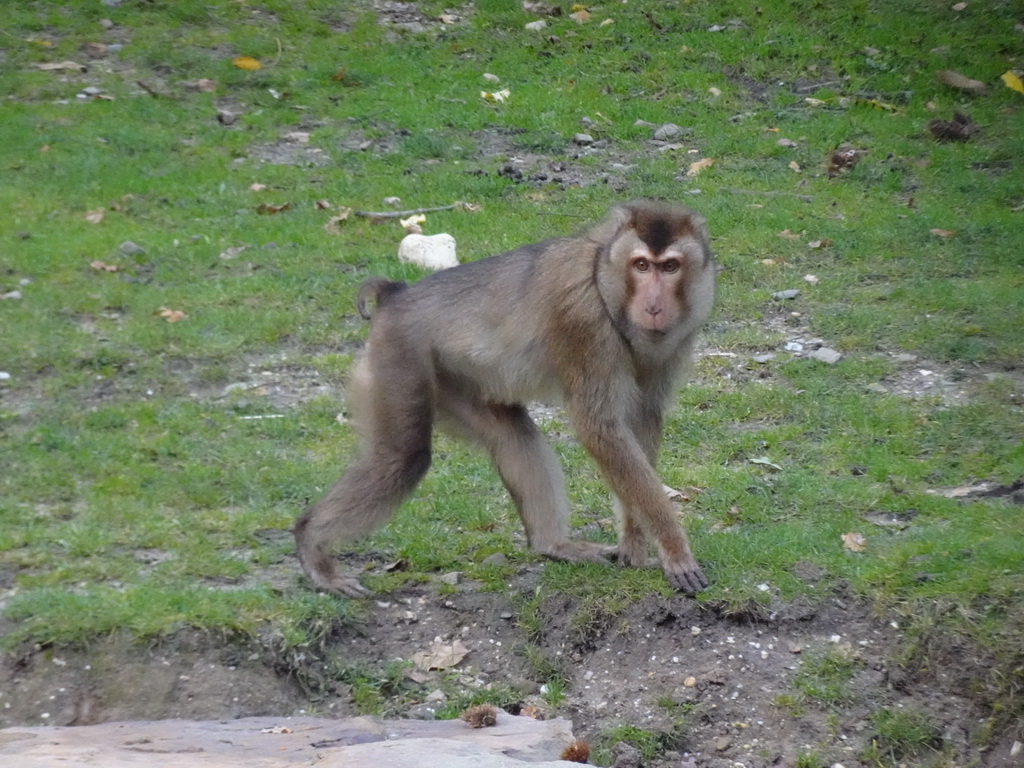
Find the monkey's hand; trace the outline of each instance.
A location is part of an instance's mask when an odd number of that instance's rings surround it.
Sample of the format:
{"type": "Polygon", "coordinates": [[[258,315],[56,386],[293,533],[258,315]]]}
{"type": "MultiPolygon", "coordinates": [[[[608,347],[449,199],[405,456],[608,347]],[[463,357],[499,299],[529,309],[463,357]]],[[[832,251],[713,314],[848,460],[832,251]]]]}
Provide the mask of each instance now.
{"type": "Polygon", "coordinates": [[[663,569],[669,584],[673,587],[682,591],[686,594],[691,595],[703,590],[709,583],[698,564],[691,557],[669,562],[664,562],[663,569]]]}

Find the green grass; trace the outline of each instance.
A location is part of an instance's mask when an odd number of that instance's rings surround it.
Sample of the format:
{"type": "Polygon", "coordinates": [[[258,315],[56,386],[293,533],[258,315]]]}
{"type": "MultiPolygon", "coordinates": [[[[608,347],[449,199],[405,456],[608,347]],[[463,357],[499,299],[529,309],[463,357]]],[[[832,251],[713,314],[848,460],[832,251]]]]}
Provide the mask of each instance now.
{"type": "Polygon", "coordinates": [[[922,712],[884,708],[874,713],[871,718],[871,724],[874,729],[874,735],[869,746],[862,757],[869,765],[895,766],[910,758],[924,758],[923,764],[927,764],[927,756],[936,756],[944,743],[940,731],[922,712]]]}
{"type": "MultiPolygon", "coordinates": [[[[436,24],[443,2],[420,2],[427,32],[399,32],[379,23],[364,3],[316,1],[100,3],[71,0],[7,4],[0,36],[3,141],[0,145],[0,295],[21,291],[0,305],[0,410],[0,584],[10,585],[5,643],[81,644],[120,628],[147,639],[187,626],[249,635],[268,622],[289,646],[311,642],[352,611],[347,601],[315,596],[297,575],[287,530],[301,506],[324,491],[355,451],[340,384],[366,331],[352,308],[356,285],[370,273],[415,280],[417,269],[395,263],[399,228],[352,216],[335,235],[323,229],[338,205],[373,211],[394,194],[409,208],[469,200],[482,210],[431,214],[426,231],[452,233],[464,261],[579,228],[623,196],[685,200],[708,216],[723,272],[707,345],[739,357],[703,359],[668,424],[660,472],[670,486],[703,488],[690,506],[693,545],[713,585],[701,598],[735,608],[829,590],[840,581],[880,607],[920,617],[942,602],[938,630],[956,632],[999,662],[989,695],[1009,717],[1020,716],[1021,656],[1013,640],[1022,622],[1024,528],[1021,508],[996,498],[955,501],[932,490],[1024,478],[1021,361],[1024,357],[1023,97],[1001,85],[1018,37],[1011,3],[971,4],[961,14],[938,2],[763,3],[639,1],[592,8],[591,24],[553,18],[543,36],[522,29],[533,18],[515,3],[481,0],[454,25],[436,24]],[[964,397],[953,403],[876,392],[918,367],[963,376],[964,397]],[[585,184],[517,183],[497,171],[514,155],[568,163],[585,184]],[[845,355],[836,366],[791,359],[780,348],[791,335],[821,339],[845,355]],[[927,125],[964,110],[982,129],[968,144],[937,144],[927,125]],[[680,152],[658,152],[637,119],[691,128],[680,152]],[[990,84],[985,96],[952,91],[934,78],[937,69],[953,69],[990,84]],[[828,153],[845,142],[862,151],[857,166],[832,178],[826,172],[828,153]],[[609,150],[572,158],[582,116],[609,150]],[[499,106],[480,100],[484,71],[498,74],[512,98],[499,106]],[[300,149],[294,166],[259,162],[253,153],[263,147],[300,149]],[[811,587],[792,573],[799,560],[822,567],[827,576],[811,587]],[[42,71],[38,65],[71,59],[89,65],[86,73],[42,71]],[[94,60],[82,48],[92,42],[124,46],[94,60]],[[231,65],[239,54],[259,58],[262,68],[248,73],[231,65]],[[699,157],[716,163],[691,180],[680,174],[699,157]],[[864,552],[844,551],[841,535],[863,533],[864,552]],[[781,308],[770,293],[795,286],[802,294],[781,308]],[[215,117],[226,104],[240,113],[228,128],[215,117]],[[281,214],[259,215],[259,204],[290,204],[281,214]],[[901,516],[903,528],[876,525],[883,515],[901,516]],[[779,354],[765,365],[743,362],[766,351],[779,354]],[[77,98],[90,85],[112,100],[77,98]],[[215,93],[196,91],[190,81],[213,80],[215,93]],[[296,130],[310,134],[306,145],[282,138],[296,130]],[[180,322],[166,322],[162,307],[185,313],[180,322]],[[909,367],[888,353],[920,355],[909,367]]],[[[481,455],[441,438],[432,473],[391,525],[360,548],[373,563],[405,557],[408,571],[368,576],[369,585],[386,589],[458,568],[496,591],[529,555],[500,482],[481,455]],[[495,551],[510,556],[506,567],[481,564],[495,551]]],[[[553,564],[520,619],[532,640],[543,634],[537,614],[544,597],[569,591],[580,599],[572,629],[579,640],[608,628],[629,602],[666,589],[660,573],[553,564]]],[[[609,505],[598,476],[576,443],[557,439],[580,526],[587,537],[611,540],[609,505]]]]}

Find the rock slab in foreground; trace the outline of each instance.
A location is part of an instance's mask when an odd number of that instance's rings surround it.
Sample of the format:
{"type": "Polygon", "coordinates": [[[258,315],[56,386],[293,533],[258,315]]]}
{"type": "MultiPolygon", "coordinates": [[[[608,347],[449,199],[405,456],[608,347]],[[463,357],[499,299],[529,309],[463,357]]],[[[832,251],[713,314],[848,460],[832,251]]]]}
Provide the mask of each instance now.
{"type": "Polygon", "coordinates": [[[315,765],[319,768],[365,765],[377,768],[517,768],[524,765],[546,768],[571,765],[556,758],[573,740],[570,722],[562,718],[544,721],[512,716],[500,710],[496,727],[473,729],[461,721],[382,721],[367,717],[333,720],[306,717],[286,718],[257,717],[223,721],[198,721],[176,720],[115,722],[82,727],[16,727],[0,730],[0,765],[40,768],[88,766],[110,768],[212,768],[278,768],[315,765]]]}

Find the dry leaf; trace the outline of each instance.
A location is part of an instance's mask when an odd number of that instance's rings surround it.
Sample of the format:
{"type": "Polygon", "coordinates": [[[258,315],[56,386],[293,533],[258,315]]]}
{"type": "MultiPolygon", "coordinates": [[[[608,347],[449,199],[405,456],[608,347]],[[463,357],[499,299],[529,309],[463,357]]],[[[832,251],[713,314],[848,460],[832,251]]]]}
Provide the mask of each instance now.
{"type": "Polygon", "coordinates": [[[117,271],[118,267],[117,265],[107,264],[104,262],[99,260],[95,260],[89,263],[94,270],[100,271],[113,272],[117,271]]]}
{"type": "Polygon", "coordinates": [[[717,98],[717,97],[721,96],[722,92],[719,88],[715,87],[710,87],[708,90],[711,95],[717,98]]]}
{"type": "Polygon", "coordinates": [[[37,67],[43,71],[73,71],[84,72],[88,69],[85,65],[69,60],[53,63],[46,63],[38,64],[37,67]]]}
{"type": "Polygon", "coordinates": [[[179,310],[172,310],[162,306],[155,314],[165,319],[169,323],[174,323],[180,321],[186,317],[185,313],[179,310]]]}
{"type": "Polygon", "coordinates": [[[689,502],[692,498],[683,492],[663,484],[662,488],[668,499],[675,502],[689,502]]]}
{"type": "Polygon", "coordinates": [[[811,241],[807,244],[810,249],[820,249],[828,247],[832,245],[832,241],[827,238],[811,241]]]}
{"type": "Polygon", "coordinates": [[[423,671],[442,670],[454,667],[463,660],[469,651],[460,640],[454,640],[451,644],[440,642],[432,644],[428,651],[421,651],[414,654],[411,659],[416,668],[423,671]]]}
{"type": "Polygon", "coordinates": [[[899,111],[899,107],[893,104],[874,99],[870,99],[858,97],[854,97],[852,99],[855,103],[871,107],[878,110],[895,113],[899,111]]]}
{"type": "Polygon", "coordinates": [[[861,153],[860,151],[845,145],[843,145],[832,151],[829,156],[827,172],[830,177],[833,177],[842,171],[852,168],[859,161],[861,153]]]}
{"type": "Polygon", "coordinates": [[[326,210],[332,207],[329,201],[325,199],[319,199],[314,202],[314,208],[317,210],[326,210]]]}
{"type": "Polygon", "coordinates": [[[866,539],[862,534],[855,532],[850,532],[842,535],[843,548],[853,552],[859,552],[864,551],[866,544],[866,539]]]}
{"type": "Polygon", "coordinates": [[[254,183],[249,186],[249,191],[258,192],[263,191],[267,189],[267,185],[260,183],[254,183]]]}
{"type": "Polygon", "coordinates": [[[510,89],[504,89],[491,93],[493,92],[480,91],[480,97],[486,101],[495,102],[497,103],[506,101],[510,96],[510,89]]]}
{"type": "Polygon", "coordinates": [[[792,232],[788,228],[778,233],[778,236],[782,238],[794,240],[800,239],[802,235],[792,232]]]}
{"type": "Polygon", "coordinates": [[[804,281],[810,284],[815,284],[819,282],[819,278],[812,274],[806,274],[803,278],[804,281]]]}
{"type": "Polygon", "coordinates": [[[438,17],[442,23],[448,25],[454,24],[458,21],[458,17],[454,15],[450,14],[442,14],[438,17]]]}
{"type": "Polygon", "coordinates": [[[541,709],[533,704],[520,708],[519,716],[537,720],[543,720],[543,713],[541,709]]]}
{"type": "Polygon", "coordinates": [[[232,60],[232,64],[237,68],[247,71],[253,71],[258,70],[262,67],[259,61],[249,56],[239,56],[232,60]]]}
{"type": "Polygon", "coordinates": [[[968,4],[965,2],[960,2],[951,6],[952,10],[960,12],[966,9],[968,4]]]}
{"type": "Polygon", "coordinates": [[[462,713],[461,718],[464,721],[472,728],[476,729],[484,727],[494,727],[497,723],[497,710],[493,705],[486,704],[471,707],[467,709],[462,713]]]}
{"type": "Polygon", "coordinates": [[[686,177],[694,177],[704,170],[713,166],[715,161],[709,157],[690,164],[686,173],[686,177]]]}
{"type": "Polygon", "coordinates": [[[574,19],[577,23],[581,24],[585,23],[590,20],[591,14],[585,9],[581,9],[569,14],[570,18],[574,19]]]}
{"type": "Polygon", "coordinates": [[[219,254],[219,258],[226,260],[234,259],[239,255],[246,250],[248,246],[244,245],[240,246],[230,247],[219,254]]]}
{"type": "Polygon", "coordinates": [[[1021,79],[1013,70],[1005,72],[1001,75],[1001,79],[1007,87],[1020,93],[1024,94],[1024,83],[1021,79]]]}
{"type": "Polygon", "coordinates": [[[575,740],[561,751],[559,759],[562,761],[584,764],[589,763],[590,750],[589,745],[582,741],[575,740]]]}
{"type": "Polygon", "coordinates": [[[257,206],[256,211],[258,214],[265,215],[273,215],[288,210],[290,207],[290,203],[286,203],[274,205],[264,203],[257,206]]]}
{"type": "Polygon", "coordinates": [[[215,80],[204,78],[183,82],[182,86],[189,90],[211,93],[216,91],[217,86],[215,80]]]}
{"type": "Polygon", "coordinates": [[[800,166],[797,162],[793,161],[792,160],[789,164],[788,162],[788,167],[795,172],[799,172],[801,170],[800,166]]]}
{"type": "Polygon", "coordinates": [[[98,208],[86,212],[85,218],[88,223],[97,224],[103,221],[105,214],[105,208],[98,208]]]}
{"type": "Polygon", "coordinates": [[[928,125],[930,131],[935,138],[940,141],[948,141],[967,142],[980,131],[979,127],[970,117],[956,110],[951,120],[947,121],[939,119],[932,119],[928,125]]]}
{"type": "Polygon", "coordinates": [[[936,235],[942,238],[952,238],[957,234],[956,231],[934,228],[929,230],[931,234],[936,235]]]}
{"type": "Polygon", "coordinates": [[[340,207],[337,214],[329,219],[327,223],[324,226],[324,230],[330,234],[340,234],[340,225],[348,219],[352,211],[352,209],[345,207],[340,207]]]}
{"type": "Polygon", "coordinates": [[[936,73],[936,78],[942,83],[952,88],[980,94],[987,92],[987,85],[980,81],[972,79],[954,71],[948,70],[941,70],[936,73]]]}

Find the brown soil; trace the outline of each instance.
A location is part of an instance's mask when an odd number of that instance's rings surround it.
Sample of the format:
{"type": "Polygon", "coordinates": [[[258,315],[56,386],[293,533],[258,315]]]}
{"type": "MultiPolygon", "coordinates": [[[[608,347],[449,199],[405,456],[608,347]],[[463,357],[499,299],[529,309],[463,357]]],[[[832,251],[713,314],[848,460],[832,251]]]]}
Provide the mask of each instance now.
{"type": "MultiPolygon", "coordinates": [[[[517,621],[514,597],[533,594],[543,563],[522,567],[503,593],[485,592],[475,583],[417,585],[368,601],[361,627],[339,626],[317,651],[285,651],[273,640],[234,640],[185,631],[145,649],[113,637],[87,650],[61,651],[38,649],[5,658],[0,666],[0,726],[88,724],[114,720],[174,718],[214,719],[261,715],[356,714],[351,689],[325,670],[356,665],[371,671],[430,647],[434,642],[459,640],[470,652],[457,667],[422,683],[404,680],[386,705],[391,715],[425,717],[444,704],[434,690],[471,692],[491,686],[522,692],[511,708],[535,707],[540,714],[570,716],[577,737],[599,746],[608,730],[629,725],[658,735],[660,754],[643,765],[678,766],[690,754],[701,768],[795,765],[799,755],[815,753],[818,765],[868,766],[860,757],[876,733],[870,717],[881,708],[922,713],[935,728],[935,750],[902,759],[903,764],[1014,766],[1009,737],[984,750],[971,741],[984,730],[983,714],[966,695],[971,659],[932,671],[905,669],[893,660],[903,641],[898,624],[874,616],[869,608],[839,591],[817,603],[780,604],[733,617],[685,597],[649,598],[614,616],[596,615],[580,625],[577,599],[562,594],[541,606],[542,634],[529,639],[517,621]],[[800,702],[794,682],[805,660],[836,653],[852,662],[853,674],[839,702],[826,705],[809,697],[800,702]],[[565,698],[556,709],[548,705],[540,687],[544,680],[523,652],[530,645],[566,677],[565,698]]],[[[813,581],[821,576],[809,567],[800,576],[813,581]]]]}

